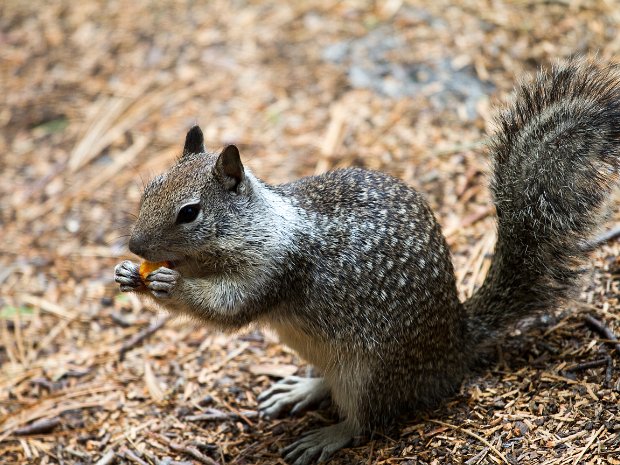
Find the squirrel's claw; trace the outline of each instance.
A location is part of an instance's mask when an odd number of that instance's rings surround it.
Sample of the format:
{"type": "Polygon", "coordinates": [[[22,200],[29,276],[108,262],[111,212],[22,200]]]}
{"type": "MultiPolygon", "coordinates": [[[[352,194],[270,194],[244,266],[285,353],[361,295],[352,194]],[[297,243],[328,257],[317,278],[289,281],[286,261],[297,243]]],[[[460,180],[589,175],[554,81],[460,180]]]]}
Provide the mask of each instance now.
{"type": "Polygon", "coordinates": [[[125,292],[135,291],[143,286],[139,273],[139,265],[128,260],[126,260],[115,266],[114,272],[114,279],[116,283],[120,284],[120,291],[125,292]]]}
{"type": "Polygon", "coordinates": [[[271,387],[258,396],[260,413],[268,417],[277,417],[287,406],[294,405],[290,412],[294,414],[304,410],[310,406],[318,404],[329,396],[329,389],[325,383],[323,378],[304,378],[296,376],[289,376],[272,385],[271,387]]]}
{"type": "Polygon", "coordinates": [[[325,427],[312,431],[299,440],[283,449],[286,461],[291,462],[295,465],[308,465],[319,455],[318,462],[324,462],[335,452],[342,448],[347,446],[352,443],[354,438],[359,432],[358,428],[354,427],[351,423],[346,420],[338,424],[325,427]]]}
{"type": "Polygon", "coordinates": [[[178,272],[169,268],[161,267],[152,272],[146,277],[145,282],[146,286],[156,298],[170,298],[177,286],[180,276],[178,272]]]}

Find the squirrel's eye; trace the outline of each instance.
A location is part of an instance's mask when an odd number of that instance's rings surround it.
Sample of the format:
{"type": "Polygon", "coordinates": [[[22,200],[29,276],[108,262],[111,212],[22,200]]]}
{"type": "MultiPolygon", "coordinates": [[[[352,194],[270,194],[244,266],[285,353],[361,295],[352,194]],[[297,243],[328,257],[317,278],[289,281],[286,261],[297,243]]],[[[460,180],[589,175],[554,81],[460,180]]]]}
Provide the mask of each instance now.
{"type": "Polygon", "coordinates": [[[187,205],[181,208],[177,216],[177,221],[176,219],[177,224],[184,223],[190,223],[196,219],[200,211],[200,204],[193,204],[191,205],[187,205]]]}

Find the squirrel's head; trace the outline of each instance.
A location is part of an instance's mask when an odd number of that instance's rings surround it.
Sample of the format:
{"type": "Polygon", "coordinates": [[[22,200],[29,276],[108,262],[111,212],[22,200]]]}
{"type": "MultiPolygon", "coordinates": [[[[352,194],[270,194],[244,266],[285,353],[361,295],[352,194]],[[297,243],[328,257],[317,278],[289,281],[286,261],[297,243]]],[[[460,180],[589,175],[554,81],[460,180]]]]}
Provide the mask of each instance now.
{"type": "Polygon", "coordinates": [[[253,184],[244,171],[237,147],[229,145],[218,155],[205,152],[203,134],[198,126],[194,126],[187,134],[182,156],[170,170],[154,179],[146,186],[141,202],[139,215],[133,228],[129,244],[130,251],[150,261],[168,261],[179,264],[188,258],[197,258],[207,249],[214,251],[226,244],[226,237],[239,227],[240,212],[245,211],[244,205],[251,201],[253,184]]]}

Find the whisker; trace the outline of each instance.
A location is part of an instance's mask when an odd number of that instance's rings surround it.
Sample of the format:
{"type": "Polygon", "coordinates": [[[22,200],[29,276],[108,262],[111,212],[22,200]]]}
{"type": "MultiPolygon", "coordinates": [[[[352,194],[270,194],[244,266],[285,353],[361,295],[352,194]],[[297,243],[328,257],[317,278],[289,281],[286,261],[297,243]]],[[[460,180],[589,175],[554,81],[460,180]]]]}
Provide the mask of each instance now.
{"type": "Polygon", "coordinates": [[[123,210],[121,210],[121,214],[122,213],[131,217],[136,220],[137,220],[138,217],[139,216],[134,213],[129,211],[123,210]]]}
{"type": "MultiPolygon", "coordinates": [[[[129,238],[131,234],[124,234],[122,235],[116,236],[102,242],[106,245],[106,246],[111,247],[118,241],[121,239],[125,239],[129,238]]],[[[128,242],[129,241],[125,240],[123,245],[125,247],[127,247],[128,242]]]]}

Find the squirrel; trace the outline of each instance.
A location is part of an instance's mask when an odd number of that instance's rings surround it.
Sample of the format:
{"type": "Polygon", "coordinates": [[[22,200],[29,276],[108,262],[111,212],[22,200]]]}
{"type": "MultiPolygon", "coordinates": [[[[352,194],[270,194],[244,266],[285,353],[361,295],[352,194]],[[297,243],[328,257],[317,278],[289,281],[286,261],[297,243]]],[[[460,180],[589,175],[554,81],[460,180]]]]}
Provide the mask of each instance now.
{"type": "Polygon", "coordinates": [[[184,313],[223,330],[238,330],[253,322],[273,328],[282,341],[319,370],[322,378],[287,377],[259,395],[259,410],[272,418],[290,407],[294,413],[330,398],[338,408],[343,421],[315,430],[284,449],[285,459],[298,465],[327,460],[335,451],[352,444],[357,436],[391,425],[400,417],[435,404],[454,393],[485,352],[517,321],[563,305],[576,294],[591,238],[608,213],[611,194],[617,183],[620,164],[620,74],[617,68],[586,60],[574,60],[556,66],[517,86],[513,101],[495,118],[498,128],[489,145],[492,164],[491,189],[497,213],[497,240],[489,272],[480,288],[465,303],[459,300],[450,252],[440,227],[423,196],[398,179],[382,173],[355,168],[342,169],[274,186],[257,179],[242,163],[238,148],[231,144],[218,153],[206,153],[201,129],[196,125],[188,131],[182,154],[175,165],[146,185],[128,249],[148,261],[170,261],[141,280],[136,262],[124,261],[115,267],[115,280],[123,291],[136,291],[149,296],[171,311],[184,313]]]}

